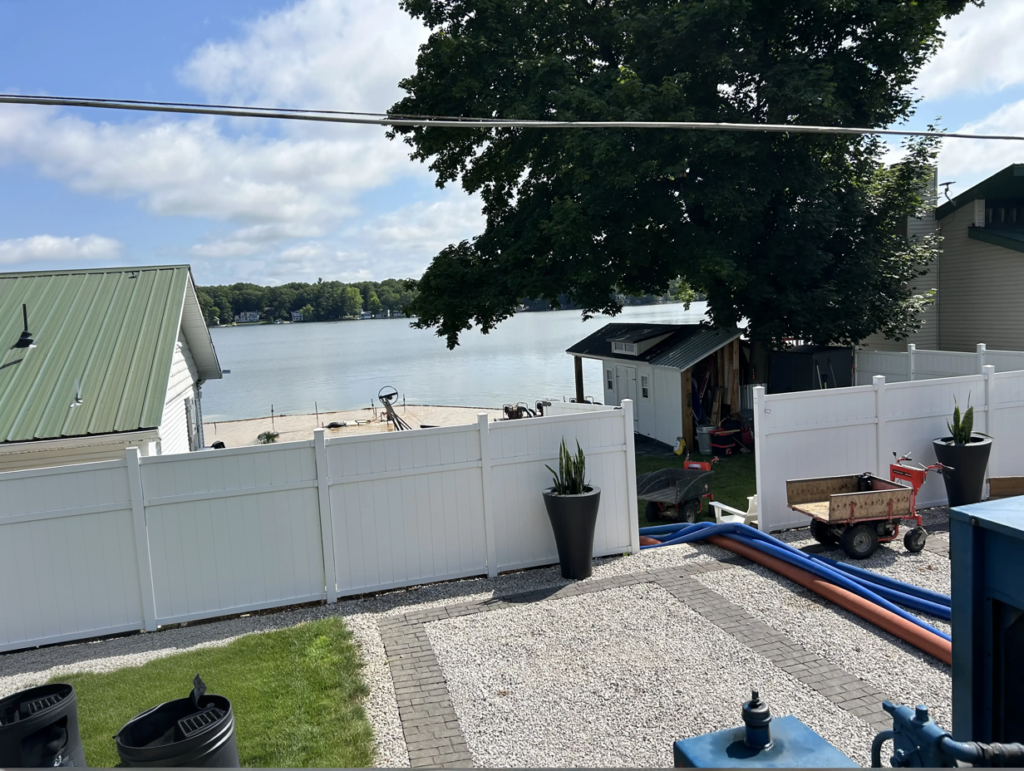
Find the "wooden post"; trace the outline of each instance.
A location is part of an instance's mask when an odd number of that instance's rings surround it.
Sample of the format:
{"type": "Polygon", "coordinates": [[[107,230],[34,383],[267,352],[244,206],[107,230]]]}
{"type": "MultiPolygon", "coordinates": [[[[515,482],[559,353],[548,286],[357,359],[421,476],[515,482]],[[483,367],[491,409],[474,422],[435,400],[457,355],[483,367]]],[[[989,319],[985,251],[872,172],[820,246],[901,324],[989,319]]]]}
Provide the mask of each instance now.
{"type": "Polygon", "coordinates": [[[740,398],[739,353],[740,341],[737,339],[730,344],[729,351],[729,387],[728,396],[730,408],[733,413],[739,413],[740,407],[740,398]]]}
{"type": "Polygon", "coordinates": [[[578,356],[574,356],[575,383],[576,399],[577,403],[583,403],[585,398],[584,389],[583,378],[582,357],[578,356]]]}
{"type": "Polygon", "coordinates": [[[684,439],[686,451],[691,453],[695,452],[692,410],[692,369],[687,369],[682,372],[681,376],[682,430],[682,435],[684,439]]]}

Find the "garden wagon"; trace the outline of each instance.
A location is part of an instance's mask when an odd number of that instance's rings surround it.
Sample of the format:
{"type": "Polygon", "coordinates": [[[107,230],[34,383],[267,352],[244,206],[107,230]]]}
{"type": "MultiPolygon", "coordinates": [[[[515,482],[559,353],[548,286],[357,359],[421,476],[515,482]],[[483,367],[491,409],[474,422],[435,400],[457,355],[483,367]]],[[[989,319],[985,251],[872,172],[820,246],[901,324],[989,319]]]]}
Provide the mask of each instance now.
{"type": "Polygon", "coordinates": [[[681,520],[691,523],[695,522],[703,510],[703,499],[713,500],[711,489],[711,481],[714,475],[710,463],[694,462],[686,460],[686,468],[667,468],[645,474],[637,478],[637,497],[647,502],[645,514],[649,522],[656,522],[668,518],[681,520]]]}
{"type": "Polygon", "coordinates": [[[945,467],[941,464],[924,467],[904,466],[910,455],[897,458],[890,466],[890,481],[868,473],[787,481],[787,503],[792,509],[811,517],[811,534],[820,544],[839,545],[847,555],[854,559],[865,559],[871,556],[881,543],[890,542],[899,537],[901,520],[911,520],[917,525],[904,534],[904,546],[912,553],[921,552],[926,542],[927,534],[916,511],[916,496],[929,471],[941,471],[945,467]]]}

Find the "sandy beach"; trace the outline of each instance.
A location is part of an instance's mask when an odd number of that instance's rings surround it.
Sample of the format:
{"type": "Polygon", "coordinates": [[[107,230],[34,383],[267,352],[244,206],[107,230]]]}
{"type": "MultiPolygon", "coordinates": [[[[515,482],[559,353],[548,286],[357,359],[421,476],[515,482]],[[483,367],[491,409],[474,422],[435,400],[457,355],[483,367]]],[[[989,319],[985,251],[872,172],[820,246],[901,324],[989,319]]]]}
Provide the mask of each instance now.
{"type": "MultiPolygon", "coordinates": [[[[364,409],[314,414],[279,415],[243,420],[204,423],[204,436],[207,447],[220,440],[229,448],[258,444],[257,437],[266,430],[278,432],[278,443],[311,439],[316,428],[325,427],[327,438],[367,433],[391,431],[384,409],[364,409]],[[331,423],[344,424],[339,428],[326,428],[331,423]]],[[[491,421],[502,417],[501,409],[490,408],[458,407],[412,405],[404,406],[398,405],[395,409],[398,415],[412,427],[465,425],[475,423],[480,412],[487,413],[491,421]]]]}

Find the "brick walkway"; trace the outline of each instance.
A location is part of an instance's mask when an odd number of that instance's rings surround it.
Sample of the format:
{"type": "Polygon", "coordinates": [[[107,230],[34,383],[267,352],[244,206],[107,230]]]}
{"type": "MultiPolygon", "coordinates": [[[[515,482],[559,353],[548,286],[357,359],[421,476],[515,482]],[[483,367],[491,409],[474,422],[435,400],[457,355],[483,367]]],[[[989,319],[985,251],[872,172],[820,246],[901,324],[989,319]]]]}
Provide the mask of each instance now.
{"type": "Polygon", "coordinates": [[[765,624],[734,603],[691,578],[697,574],[752,564],[744,558],[735,557],[717,562],[696,562],[689,565],[635,573],[584,583],[392,616],[378,622],[390,665],[411,766],[456,768],[474,765],[440,667],[423,624],[466,615],[516,607],[521,604],[592,593],[644,583],[656,583],[701,616],[818,693],[880,731],[891,727],[891,720],[880,707],[887,696],[859,678],[801,646],[786,635],[765,624]]]}

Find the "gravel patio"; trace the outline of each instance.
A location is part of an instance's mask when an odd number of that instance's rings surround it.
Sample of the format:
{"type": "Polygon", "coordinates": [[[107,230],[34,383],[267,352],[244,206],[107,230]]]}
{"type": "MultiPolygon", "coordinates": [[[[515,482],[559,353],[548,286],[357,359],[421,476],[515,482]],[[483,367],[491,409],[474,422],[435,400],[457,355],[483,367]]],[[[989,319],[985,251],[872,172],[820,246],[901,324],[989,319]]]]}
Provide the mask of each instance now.
{"type": "MultiPolygon", "coordinates": [[[[144,634],[0,655],[0,697],[74,671],[111,671],[195,647],[222,645],[237,637],[337,614],[345,618],[363,651],[370,694],[365,707],[377,734],[378,766],[672,766],[671,743],[677,739],[738,725],[742,703],[756,687],[776,715],[794,714],[861,765],[869,765],[869,743],[876,732],[889,726],[881,700],[928,704],[938,723],[950,726],[950,668],[775,574],[715,546],[699,544],[663,548],[597,562],[592,578],[574,583],[561,579],[557,567],[421,587],[368,598],[182,627],[144,634]]],[[[898,542],[859,565],[942,592],[949,592],[948,537],[943,509],[928,513],[929,543],[921,554],[909,555],[898,542]]],[[[784,534],[784,540],[813,552],[817,548],[804,529],[784,534]]]]}

